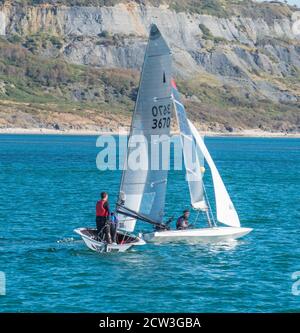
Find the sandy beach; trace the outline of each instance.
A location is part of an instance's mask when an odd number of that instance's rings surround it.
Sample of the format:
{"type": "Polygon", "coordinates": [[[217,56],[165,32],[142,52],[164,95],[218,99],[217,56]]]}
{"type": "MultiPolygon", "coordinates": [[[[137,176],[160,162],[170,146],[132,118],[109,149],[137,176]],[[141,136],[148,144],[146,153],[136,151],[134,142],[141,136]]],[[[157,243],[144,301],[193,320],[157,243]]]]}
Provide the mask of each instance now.
{"type": "MultiPolygon", "coordinates": [[[[74,130],[59,130],[43,128],[0,128],[0,134],[4,134],[41,135],[74,135],[85,136],[89,135],[93,136],[106,135],[125,135],[129,132],[125,129],[121,129],[120,131],[112,130],[74,130]]],[[[247,129],[237,132],[223,132],[201,131],[198,132],[203,136],[217,136],[236,137],[234,136],[243,137],[281,137],[300,138],[300,133],[271,132],[268,132],[257,129],[247,129]]],[[[174,132],[171,134],[178,134],[178,132],[174,132]]]]}

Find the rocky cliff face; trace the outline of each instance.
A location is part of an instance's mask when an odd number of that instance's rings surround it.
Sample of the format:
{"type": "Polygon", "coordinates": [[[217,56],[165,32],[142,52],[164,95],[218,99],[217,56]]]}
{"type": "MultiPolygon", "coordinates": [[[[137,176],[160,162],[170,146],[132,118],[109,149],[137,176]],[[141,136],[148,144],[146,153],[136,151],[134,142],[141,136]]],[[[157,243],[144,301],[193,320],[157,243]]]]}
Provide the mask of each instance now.
{"type": "MultiPolygon", "coordinates": [[[[140,5],[135,2],[127,3],[120,3],[110,7],[69,7],[48,5],[32,6],[19,6],[6,2],[0,9],[0,34],[9,38],[16,36],[35,39],[43,33],[56,38],[58,42],[47,46],[36,46],[31,51],[47,57],[63,58],[69,63],[109,68],[141,69],[149,26],[153,22],[157,24],[172,50],[174,57],[174,72],[180,82],[186,82],[181,89],[191,106],[197,110],[210,99],[215,101],[218,108],[229,106],[240,110],[244,108],[256,108],[259,102],[272,105],[279,110],[281,106],[293,113],[299,108],[300,88],[299,80],[300,66],[300,42],[293,33],[291,17],[292,9],[285,5],[273,4],[279,8],[281,15],[277,17],[248,17],[237,15],[225,18],[186,12],[177,12],[166,5],[156,7],[148,5],[140,5]]],[[[276,129],[299,130],[296,118],[284,119],[279,117],[277,124],[270,125],[276,129]]],[[[263,118],[255,125],[265,127],[263,118]]],[[[214,119],[220,123],[226,123],[221,119],[214,119]]],[[[207,123],[208,119],[204,115],[202,120],[207,123]]],[[[198,111],[203,115],[203,110],[198,111]]],[[[197,117],[196,113],[192,116],[197,117]]]]}

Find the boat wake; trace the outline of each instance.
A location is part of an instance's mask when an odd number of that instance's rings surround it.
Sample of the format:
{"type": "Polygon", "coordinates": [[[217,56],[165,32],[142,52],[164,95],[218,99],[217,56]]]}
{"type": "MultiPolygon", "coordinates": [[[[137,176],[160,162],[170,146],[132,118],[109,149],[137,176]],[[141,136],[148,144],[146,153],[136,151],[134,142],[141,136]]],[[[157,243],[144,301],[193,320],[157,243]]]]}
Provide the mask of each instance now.
{"type": "Polygon", "coordinates": [[[199,250],[204,249],[207,251],[211,252],[215,252],[230,251],[235,250],[237,247],[246,243],[244,240],[229,239],[227,240],[223,240],[219,242],[213,243],[202,243],[190,241],[185,240],[185,241],[173,243],[163,243],[155,242],[157,243],[152,243],[150,244],[159,247],[163,247],[167,245],[169,247],[191,247],[191,246],[195,249],[199,250]]]}
{"type": "Polygon", "coordinates": [[[68,238],[63,238],[59,240],[58,240],[55,242],[60,244],[63,243],[69,243],[80,242],[82,241],[72,238],[74,237],[70,237],[68,238]]]}

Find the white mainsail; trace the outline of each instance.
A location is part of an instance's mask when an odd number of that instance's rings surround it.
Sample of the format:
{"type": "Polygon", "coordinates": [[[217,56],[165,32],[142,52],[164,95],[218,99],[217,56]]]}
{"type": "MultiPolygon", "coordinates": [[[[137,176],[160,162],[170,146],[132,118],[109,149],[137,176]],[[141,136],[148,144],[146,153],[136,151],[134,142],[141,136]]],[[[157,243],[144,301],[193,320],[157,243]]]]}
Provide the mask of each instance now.
{"type": "MultiPolygon", "coordinates": [[[[170,138],[171,114],[172,110],[171,89],[170,83],[171,79],[171,52],[156,25],[151,25],[149,40],[147,45],[136,104],[132,119],[131,129],[128,141],[128,147],[127,156],[125,161],[126,167],[123,173],[120,188],[120,193],[117,208],[119,215],[119,228],[131,232],[134,230],[137,218],[143,217],[158,224],[162,223],[164,212],[166,188],[167,184],[168,168],[164,168],[160,163],[155,170],[151,170],[153,156],[152,156],[149,148],[151,140],[154,136],[164,136],[165,140],[170,138]],[[130,166],[130,160],[134,156],[137,149],[145,167],[136,169],[130,166]],[[140,143],[137,148],[137,143],[141,137],[144,138],[144,143],[140,143]]],[[[137,164],[133,161],[131,165],[134,166],[137,164]]],[[[156,159],[160,159],[160,156],[155,156],[156,159]]],[[[152,141],[153,145],[159,144],[152,141]]]]}
{"type": "Polygon", "coordinates": [[[240,221],[237,213],[228,193],[220,175],[212,158],[205,144],[197,130],[193,124],[189,119],[188,121],[191,131],[200,150],[203,154],[210,168],[212,176],[214,187],[216,205],[217,219],[220,222],[229,226],[236,227],[240,227],[240,221]]]}
{"type": "Polygon", "coordinates": [[[192,207],[196,209],[206,210],[207,206],[204,198],[202,178],[203,175],[202,170],[203,169],[200,163],[200,157],[196,151],[196,147],[194,139],[188,123],[184,105],[181,103],[180,96],[178,91],[174,80],[172,79],[171,83],[172,87],[173,101],[179,127],[180,131],[180,138],[183,151],[184,162],[186,171],[186,179],[188,183],[190,193],[191,203],[192,207]]]}

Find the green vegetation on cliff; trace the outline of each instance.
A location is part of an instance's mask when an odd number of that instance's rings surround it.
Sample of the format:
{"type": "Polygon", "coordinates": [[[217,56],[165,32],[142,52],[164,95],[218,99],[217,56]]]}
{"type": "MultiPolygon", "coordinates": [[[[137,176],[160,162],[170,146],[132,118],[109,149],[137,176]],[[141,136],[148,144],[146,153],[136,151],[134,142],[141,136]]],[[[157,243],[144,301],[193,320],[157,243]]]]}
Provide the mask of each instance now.
{"type": "MultiPolygon", "coordinates": [[[[84,97],[86,92],[93,89],[95,102],[112,103],[116,102],[127,106],[132,104],[130,97],[137,83],[136,75],[122,70],[97,69],[85,66],[70,64],[61,59],[50,59],[32,54],[25,48],[11,43],[3,39],[0,39],[0,78],[4,84],[0,93],[0,98],[9,98],[16,101],[32,102],[63,101],[67,103],[77,101],[84,102],[87,98],[84,97]],[[80,92],[80,96],[75,97],[74,92],[78,88],[80,92]]],[[[88,100],[94,100],[90,95],[88,100]]]]}
{"type": "MultiPolygon", "coordinates": [[[[240,16],[257,18],[261,17],[267,21],[271,19],[279,19],[291,14],[290,6],[284,3],[275,5],[267,2],[258,2],[251,0],[11,0],[9,3],[23,5],[39,5],[48,4],[56,6],[64,5],[67,6],[113,6],[119,3],[136,3],[140,5],[144,5],[159,6],[163,4],[167,5],[172,9],[178,12],[186,12],[211,15],[219,17],[240,16]]],[[[5,2],[8,0],[0,0],[0,4],[5,2]]]]}
{"type": "MultiPolygon", "coordinates": [[[[93,124],[93,115],[104,117],[108,114],[111,119],[114,114],[129,121],[129,113],[133,108],[139,74],[135,71],[110,69],[97,69],[86,66],[69,64],[62,59],[49,59],[33,54],[22,46],[13,44],[2,38],[0,42],[0,112],[3,117],[3,113],[7,112],[6,121],[10,119],[10,113],[17,111],[35,114],[40,113],[54,112],[58,114],[68,112],[81,115],[88,116],[83,110],[90,110],[90,116],[93,124]]],[[[16,123],[10,126],[22,126],[23,116],[19,113],[20,118],[13,119],[16,123]]],[[[41,126],[50,127],[54,124],[44,124],[41,118],[41,126]]]]}
{"type": "MultiPolygon", "coordinates": [[[[88,125],[116,128],[120,125],[128,126],[130,122],[130,113],[133,109],[139,77],[139,73],[135,71],[122,69],[99,69],[86,66],[70,64],[59,58],[55,59],[48,59],[34,54],[20,45],[16,45],[4,39],[0,39],[0,126],[30,127],[30,122],[35,122],[34,126],[53,128],[74,128],[74,118],[66,119],[65,113],[81,117],[75,128],[83,128],[88,125]]],[[[250,101],[240,96],[239,91],[223,85],[214,80],[213,76],[203,74],[191,80],[178,79],[178,86],[184,97],[191,118],[206,124],[211,124],[207,128],[211,130],[226,130],[230,132],[236,129],[243,128],[259,127],[266,130],[282,130],[275,124],[290,123],[297,123],[296,110],[288,106],[284,107],[265,101],[250,101]]]]}

